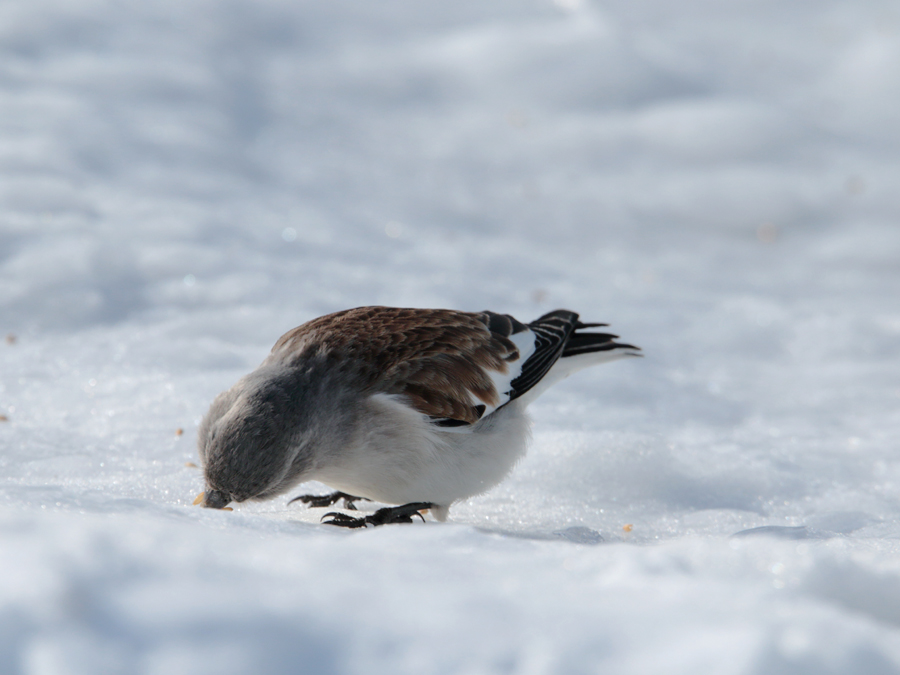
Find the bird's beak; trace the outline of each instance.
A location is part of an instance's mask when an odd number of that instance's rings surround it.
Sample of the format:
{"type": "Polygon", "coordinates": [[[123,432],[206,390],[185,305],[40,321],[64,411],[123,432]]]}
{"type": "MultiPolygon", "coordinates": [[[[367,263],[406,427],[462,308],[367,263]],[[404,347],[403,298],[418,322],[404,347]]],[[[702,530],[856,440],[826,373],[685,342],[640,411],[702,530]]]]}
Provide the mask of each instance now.
{"type": "Polygon", "coordinates": [[[211,490],[207,492],[202,492],[193,500],[193,505],[200,505],[207,508],[212,508],[229,511],[233,511],[233,508],[227,506],[232,500],[222,492],[217,490],[211,490]]]}

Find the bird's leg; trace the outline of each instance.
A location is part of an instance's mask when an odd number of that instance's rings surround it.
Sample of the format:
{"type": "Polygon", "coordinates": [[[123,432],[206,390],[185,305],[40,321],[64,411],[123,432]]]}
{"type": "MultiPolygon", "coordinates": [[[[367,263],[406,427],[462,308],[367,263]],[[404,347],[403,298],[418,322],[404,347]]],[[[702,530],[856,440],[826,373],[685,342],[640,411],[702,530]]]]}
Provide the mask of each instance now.
{"type": "Polygon", "coordinates": [[[395,507],[388,507],[380,509],[369,515],[356,518],[337,512],[331,512],[322,517],[322,523],[343,527],[354,528],[366,527],[369,523],[375,526],[394,523],[412,523],[414,515],[425,521],[420,511],[434,508],[434,504],[426,502],[417,502],[395,507]]]}
{"type": "Polygon", "coordinates": [[[371,501],[363,497],[354,496],[338,491],[325,495],[302,495],[292,499],[287,503],[290,504],[298,500],[312,507],[325,507],[330,506],[338,501],[343,499],[345,508],[349,510],[356,510],[357,508],[353,502],[362,500],[371,501]]]}
{"type": "Polygon", "coordinates": [[[359,501],[367,501],[369,502],[373,500],[363,497],[359,497],[343,494],[344,508],[348,510],[357,510],[357,507],[354,502],[359,501]]]}

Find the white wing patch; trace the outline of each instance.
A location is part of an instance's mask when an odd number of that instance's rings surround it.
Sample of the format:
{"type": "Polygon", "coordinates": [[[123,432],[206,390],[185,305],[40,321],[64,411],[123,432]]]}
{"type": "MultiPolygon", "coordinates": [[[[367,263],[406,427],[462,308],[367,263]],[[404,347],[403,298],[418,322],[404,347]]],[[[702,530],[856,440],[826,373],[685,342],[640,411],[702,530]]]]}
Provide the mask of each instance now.
{"type": "Polygon", "coordinates": [[[472,396],[475,405],[486,405],[486,409],[482,415],[482,419],[489,415],[510,400],[511,383],[521,374],[523,364],[534,354],[536,346],[535,334],[529,329],[512,334],[508,337],[517,347],[519,354],[517,359],[507,362],[507,372],[503,373],[495,370],[486,371],[500,397],[496,406],[488,405],[483,401],[472,396]]]}

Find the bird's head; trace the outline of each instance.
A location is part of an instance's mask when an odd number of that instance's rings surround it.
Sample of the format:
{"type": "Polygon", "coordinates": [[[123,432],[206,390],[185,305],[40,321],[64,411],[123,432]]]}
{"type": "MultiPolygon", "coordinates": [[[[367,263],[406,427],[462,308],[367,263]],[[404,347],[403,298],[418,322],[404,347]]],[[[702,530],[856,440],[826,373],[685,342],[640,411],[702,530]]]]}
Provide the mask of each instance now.
{"type": "Polygon", "coordinates": [[[223,509],[231,502],[268,499],[284,492],[301,480],[310,463],[309,407],[305,402],[308,398],[303,375],[287,368],[260,368],[244,378],[214,400],[200,427],[198,439],[198,449],[204,470],[206,490],[193,502],[209,508],[223,509]]]}

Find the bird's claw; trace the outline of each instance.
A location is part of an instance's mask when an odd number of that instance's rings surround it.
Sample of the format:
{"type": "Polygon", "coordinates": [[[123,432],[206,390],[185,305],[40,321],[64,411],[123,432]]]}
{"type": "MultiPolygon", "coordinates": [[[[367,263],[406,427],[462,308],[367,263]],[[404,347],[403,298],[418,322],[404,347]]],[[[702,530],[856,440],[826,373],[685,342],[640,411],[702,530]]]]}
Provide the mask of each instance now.
{"type": "Polygon", "coordinates": [[[288,505],[296,501],[300,501],[306,504],[311,508],[321,508],[330,506],[341,500],[344,500],[344,508],[351,510],[358,510],[353,502],[361,500],[370,501],[363,497],[358,497],[338,491],[324,495],[302,495],[289,500],[288,505]]]}
{"type": "Polygon", "coordinates": [[[311,507],[317,508],[330,506],[341,499],[341,495],[337,492],[326,495],[302,495],[292,499],[287,503],[290,504],[299,501],[311,507]]]}
{"type": "Polygon", "coordinates": [[[374,526],[397,523],[413,523],[413,517],[417,516],[425,523],[424,516],[419,512],[434,507],[432,503],[418,502],[395,507],[388,507],[377,510],[372,514],[356,518],[337,512],[326,513],[321,520],[322,523],[337,526],[351,528],[363,528],[370,524],[374,526]],[[332,520],[324,520],[329,517],[332,520]]]}
{"type": "Polygon", "coordinates": [[[328,512],[320,520],[321,523],[342,527],[353,528],[363,528],[367,527],[367,523],[366,518],[355,518],[339,512],[328,512]],[[326,518],[331,518],[331,520],[326,520],[326,518]]]}

